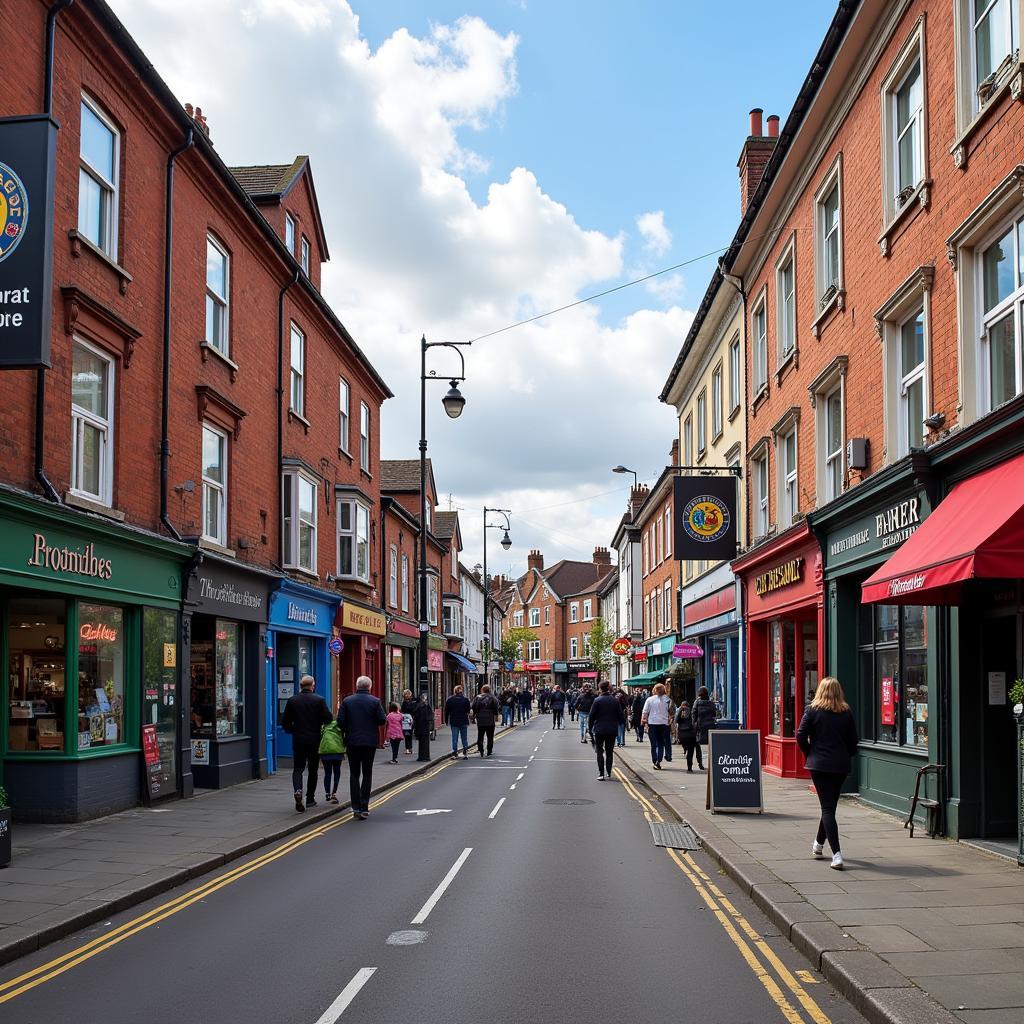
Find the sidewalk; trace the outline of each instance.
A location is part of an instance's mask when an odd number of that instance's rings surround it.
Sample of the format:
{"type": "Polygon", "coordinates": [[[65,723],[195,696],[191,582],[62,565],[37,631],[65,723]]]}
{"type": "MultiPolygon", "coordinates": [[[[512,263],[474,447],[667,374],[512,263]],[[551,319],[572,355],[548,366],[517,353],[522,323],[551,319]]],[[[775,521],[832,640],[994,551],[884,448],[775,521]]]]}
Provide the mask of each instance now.
{"type": "Polygon", "coordinates": [[[763,776],[764,814],[712,814],[705,810],[706,774],[688,774],[675,746],[672,763],[655,772],[650,763],[649,747],[633,741],[615,751],[620,760],[699,834],[705,850],[734,878],[779,928],[870,1021],[891,1024],[1020,1024],[1024,1017],[1024,873],[1012,862],[948,840],[931,840],[920,828],[912,841],[900,820],[847,798],[840,803],[839,820],[846,871],[831,871],[828,858],[816,861],[809,854],[819,815],[816,797],[808,781],[763,776]]]}
{"type": "MultiPolygon", "coordinates": [[[[277,841],[348,808],[348,767],[343,763],[338,806],[323,803],[321,770],[316,807],[299,815],[294,808],[290,767],[270,777],[222,790],[200,792],[191,799],[170,802],[154,808],[137,808],[85,823],[68,825],[15,824],[12,866],[0,871],[0,965],[277,841]]],[[[426,765],[401,752],[398,766],[386,763],[391,751],[378,750],[373,772],[374,794],[380,794],[450,758],[448,730],[440,731],[432,746],[433,760],[426,765]]]]}

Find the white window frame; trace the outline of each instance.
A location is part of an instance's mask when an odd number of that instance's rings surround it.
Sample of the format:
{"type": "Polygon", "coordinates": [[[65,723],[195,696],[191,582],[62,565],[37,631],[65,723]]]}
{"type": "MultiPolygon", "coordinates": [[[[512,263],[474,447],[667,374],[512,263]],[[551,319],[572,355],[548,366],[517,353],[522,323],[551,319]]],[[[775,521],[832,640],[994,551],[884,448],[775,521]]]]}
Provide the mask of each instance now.
{"type": "MultiPolygon", "coordinates": [[[[73,390],[71,403],[72,435],[71,491],[75,494],[108,506],[112,505],[114,445],[114,425],[116,369],[115,360],[107,353],[76,335],[73,340],[73,348],[78,347],[104,362],[107,378],[105,415],[101,417],[74,403],[73,390]],[[82,435],[87,424],[102,433],[102,447],[99,460],[99,490],[95,494],[81,486],[84,475],[82,468],[83,450],[82,435]]],[[[72,373],[74,354],[72,351],[72,373]]]]}
{"type": "Polygon", "coordinates": [[[778,494],[777,509],[777,519],[780,531],[786,529],[794,523],[799,512],[799,443],[798,424],[793,423],[777,434],[777,490],[778,494]],[[793,437],[794,460],[790,466],[787,456],[787,441],[793,437]]]}
{"type": "Polygon", "coordinates": [[[513,628],[519,628],[523,627],[524,619],[524,613],[521,609],[514,612],[513,617],[513,628]]]}
{"type": "Polygon", "coordinates": [[[310,258],[311,250],[309,241],[303,234],[300,239],[300,265],[304,273],[309,277],[310,271],[310,258]]]}
{"type": "Polygon", "coordinates": [[[369,583],[371,578],[371,546],[370,529],[371,511],[369,505],[352,496],[343,496],[338,498],[336,508],[336,557],[338,577],[369,583]],[[351,538],[351,563],[347,567],[342,564],[342,537],[351,538]],[[366,544],[365,575],[359,574],[359,548],[361,541],[366,544]],[[349,528],[342,528],[342,510],[345,505],[349,506],[349,528]],[[361,512],[365,521],[365,538],[360,533],[361,512]]]}
{"type": "MultiPolygon", "coordinates": [[[[957,106],[957,121],[958,133],[962,136],[988,106],[1008,80],[1011,72],[1016,65],[1013,60],[1004,60],[993,69],[994,80],[990,84],[983,101],[978,92],[980,84],[975,41],[976,29],[980,21],[974,19],[974,6],[972,0],[955,0],[954,15],[956,50],[957,106]]],[[[982,17],[1001,2],[1005,3],[1005,8],[1010,30],[1010,50],[1006,57],[1012,57],[1020,51],[1020,19],[1019,0],[992,0],[982,17]]]]}
{"type": "Polygon", "coordinates": [[[305,416],[305,378],[306,352],[306,335],[294,321],[290,321],[289,346],[289,363],[290,367],[289,384],[289,411],[301,417],[305,416]],[[295,342],[298,338],[299,344],[299,362],[296,366],[295,342]]]}
{"type": "Polygon", "coordinates": [[[439,621],[439,582],[436,576],[429,574],[427,587],[428,595],[428,624],[437,628],[439,621]]]}
{"type": "Polygon", "coordinates": [[[754,305],[751,317],[751,331],[752,343],[755,398],[768,389],[768,351],[767,328],[768,321],[767,300],[767,286],[765,286],[754,305]]]}
{"type": "Polygon", "coordinates": [[[1024,291],[1024,267],[1020,266],[1021,247],[1024,243],[1024,210],[1018,210],[1015,216],[1002,222],[997,230],[990,232],[976,249],[976,293],[979,318],[978,333],[980,348],[979,370],[983,413],[991,412],[1009,398],[995,400],[991,384],[992,351],[990,338],[991,328],[1012,317],[1014,333],[1014,393],[1010,398],[1020,395],[1024,387],[1024,291]],[[1012,234],[1013,275],[1017,286],[1010,294],[987,311],[984,307],[984,253],[1008,233],[1012,234]]]}
{"type": "Polygon", "coordinates": [[[344,377],[339,377],[339,450],[346,454],[350,454],[350,412],[351,390],[349,383],[344,377]]]}
{"type": "MultiPolygon", "coordinates": [[[[815,263],[817,319],[821,317],[838,301],[844,290],[842,156],[840,152],[815,195],[815,263]],[[826,204],[834,192],[836,203],[836,223],[830,226],[826,222],[826,204]],[[835,267],[830,266],[832,259],[830,248],[833,238],[835,246],[835,267]]],[[[794,257],[793,263],[794,301],[794,343],[795,347],[796,266],[794,257]]],[[[781,286],[783,265],[780,269],[780,313],[782,292],[781,286]]]]}
{"type": "Polygon", "coordinates": [[[369,405],[361,400],[360,405],[360,450],[359,457],[361,470],[366,473],[370,473],[371,421],[371,415],[369,405]]]}
{"type": "Polygon", "coordinates": [[[655,588],[651,595],[652,621],[652,627],[655,633],[660,633],[663,627],[662,620],[662,610],[661,593],[660,588],[655,588]]]}
{"type": "Polygon", "coordinates": [[[672,583],[671,579],[666,579],[662,592],[664,613],[664,627],[666,631],[672,631],[672,583]]]}
{"type": "Polygon", "coordinates": [[[711,422],[711,439],[713,444],[722,435],[724,428],[724,365],[720,362],[715,368],[712,373],[711,422]]]}
{"type": "Polygon", "coordinates": [[[209,283],[208,273],[206,277],[205,288],[207,303],[212,303],[214,318],[219,320],[221,343],[217,343],[210,335],[217,332],[210,329],[209,305],[207,311],[205,329],[205,343],[223,356],[230,358],[230,299],[231,257],[226,247],[213,235],[207,233],[207,266],[209,261],[209,252],[211,247],[224,259],[224,294],[220,295],[209,283]]]}
{"type": "Polygon", "coordinates": [[[570,605],[570,623],[577,623],[579,620],[579,604],[573,601],[570,605]]]}
{"type": "Polygon", "coordinates": [[[593,618],[593,605],[591,599],[585,599],[583,602],[583,621],[591,621],[593,618]]]}
{"type": "Polygon", "coordinates": [[[550,606],[545,606],[544,613],[544,625],[550,625],[550,606]]]}
{"type": "MultiPolygon", "coordinates": [[[[897,456],[901,457],[909,453],[911,446],[910,442],[909,391],[916,383],[920,382],[922,393],[922,416],[928,416],[929,389],[928,384],[928,320],[923,303],[909,316],[904,318],[898,323],[895,350],[897,398],[897,456]],[[908,369],[903,363],[903,355],[902,334],[905,327],[919,318],[922,322],[923,351],[920,363],[908,369]]],[[[924,441],[925,433],[922,423],[922,446],[924,441]]]]}
{"type": "Polygon", "coordinates": [[[589,658],[591,651],[590,634],[585,632],[582,636],[582,658],[589,658]]]}
{"type": "Polygon", "coordinates": [[[752,531],[754,540],[759,539],[768,534],[770,527],[770,507],[769,503],[770,485],[770,469],[767,447],[751,459],[752,512],[752,531]]]}
{"type": "Polygon", "coordinates": [[[533,640],[528,642],[528,661],[538,661],[540,658],[540,640],[533,640]]]}
{"type": "Polygon", "coordinates": [[[742,358],[740,333],[737,331],[730,343],[729,350],[729,415],[732,416],[741,404],[742,384],[742,358]]]}
{"type": "Polygon", "coordinates": [[[401,558],[401,611],[406,614],[409,610],[409,559],[406,553],[402,553],[401,558]]]}
{"type": "Polygon", "coordinates": [[[295,255],[296,227],[296,221],[294,217],[286,211],[285,214],[285,243],[290,254],[295,255]]]}
{"type": "Polygon", "coordinates": [[[775,272],[776,290],[776,345],[778,365],[777,375],[781,375],[782,367],[796,354],[798,332],[796,263],[795,233],[792,239],[788,242],[776,264],[775,272]],[[791,287],[787,293],[785,282],[786,267],[791,268],[792,280],[791,287]],[[791,305],[792,314],[791,318],[787,317],[787,308],[791,305]]]}
{"type": "Polygon", "coordinates": [[[569,657],[573,659],[577,659],[579,650],[578,645],[578,637],[573,635],[570,639],[570,646],[569,657]]]}
{"type": "Polygon", "coordinates": [[[642,576],[646,577],[649,571],[649,547],[648,532],[644,531],[642,539],[642,576]]]}
{"type": "Polygon", "coordinates": [[[395,545],[390,545],[389,568],[389,603],[391,607],[398,607],[398,551],[395,545]]]}
{"type": "Polygon", "coordinates": [[[671,527],[671,522],[670,509],[666,506],[663,519],[664,519],[665,557],[670,559],[672,550],[671,527]]]}
{"type": "Polygon", "coordinates": [[[201,500],[201,535],[203,539],[225,547],[227,546],[227,520],[229,476],[229,458],[228,435],[224,430],[204,420],[202,425],[201,470],[202,491],[201,500]],[[215,481],[205,475],[205,458],[202,454],[205,443],[207,430],[217,436],[220,442],[223,464],[223,482],[215,481]],[[207,505],[209,497],[213,493],[217,494],[219,500],[218,535],[214,536],[206,533],[207,517],[207,505]]]}
{"type": "Polygon", "coordinates": [[[701,461],[707,453],[707,394],[705,388],[700,391],[697,397],[696,417],[697,421],[697,462],[701,461]]]}
{"type": "Polygon", "coordinates": [[[691,413],[685,418],[683,427],[684,449],[684,463],[688,466],[693,464],[693,418],[691,413]]]}
{"type": "Polygon", "coordinates": [[[821,403],[822,411],[821,415],[823,450],[823,462],[822,466],[824,498],[826,502],[836,499],[843,493],[845,478],[845,425],[844,386],[842,380],[824,395],[821,403]],[[837,402],[839,406],[840,435],[837,446],[830,445],[829,435],[831,427],[830,405],[837,402]]]}
{"type": "Polygon", "coordinates": [[[297,468],[285,470],[282,475],[282,496],[284,515],[282,526],[284,533],[284,554],[283,564],[287,568],[316,575],[317,565],[317,533],[319,481],[310,474],[297,468]],[[303,483],[312,488],[311,519],[303,518],[300,503],[300,488],[303,483]],[[301,560],[301,536],[304,528],[311,530],[310,564],[303,564],[301,560]]]}
{"type": "MultiPolygon", "coordinates": [[[[92,244],[116,262],[118,258],[119,194],[119,184],[121,133],[110,117],[93,97],[83,92],[81,96],[81,101],[113,135],[112,167],[115,180],[109,180],[85,158],[81,150],[81,113],[80,111],[79,190],[83,172],[99,185],[105,197],[103,220],[101,227],[105,238],[95,241],[82,234],[92,244]]],[[[79,223],[76,219],[76,227],[81,231],[79,223]]]]}
{"type": "Polygon", "coordinates": [[[529,627],[536,627],[540,625],[540,608],[531,608],[529,611],[529,627]]]}

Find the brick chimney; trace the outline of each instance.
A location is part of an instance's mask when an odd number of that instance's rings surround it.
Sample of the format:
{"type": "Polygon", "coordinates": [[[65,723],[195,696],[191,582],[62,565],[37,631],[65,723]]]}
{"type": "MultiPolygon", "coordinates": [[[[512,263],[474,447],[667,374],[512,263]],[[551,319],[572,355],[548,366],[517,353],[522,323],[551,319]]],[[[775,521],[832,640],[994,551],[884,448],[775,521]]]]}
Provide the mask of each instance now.
{"type": "Polygon", "coordinates": [[[778,115],[769,115],[768,120],[768,135],[764,134],[761,108],[754,108],[750,113],[749,134],[744,143],[738,162],[740,185],[741,215],[745,213],[751,199],[760,183],[764,170],[778,139],[779,121],[778,115]]]}
{"type": "Polygon", "coordinates": [[[195,123],[198,128],[208,137],[210,133],[207,118],[203,113],[201,108],[197,106],[195,107],[190,103],[186,103],[184,106],[187,114],[195,123]]]}
{"type": "Polygon", "coordinates": [[[678,437],[673,440],[670,451],[670,466],[679,466],[680,448],[678,437]]]}
{"type": "Polygon", "coordinates": [[[593,555],[593,564],[600,566],[611,566],[611,556],[609,550],[605,547],[595,547],[593,555]]]}
{"type": "Polygon", "coordinates": [[[503,575],[499,574],[498,575],[492,576],[490,580],[490,588],[492,595],[499,594],[505,587],[505,579],[503,575]]]}
{"type": "Polygon", "coordinates": [[[645,485],[641,485],[632,488],[630,493],[629,510],[631,519],[635,519],[637,513],[644,502],[649,492],[649,488],[645,485]]]}
{"type": "Polygon", "coordinates": [[[528,560],[528,570],[533,570],[542,571],[544,567],[544,558],[541,552],[536,549],[529,551],[528,560]]]}

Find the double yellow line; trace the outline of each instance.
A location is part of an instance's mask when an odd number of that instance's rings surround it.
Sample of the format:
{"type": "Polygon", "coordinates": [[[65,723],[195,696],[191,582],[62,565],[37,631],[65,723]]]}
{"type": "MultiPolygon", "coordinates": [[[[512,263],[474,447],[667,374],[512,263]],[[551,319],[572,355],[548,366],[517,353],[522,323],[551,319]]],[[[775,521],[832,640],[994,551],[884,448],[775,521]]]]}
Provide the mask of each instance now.
{"type": "MultiPolygon", "coordinates": [[[[804,1019],[757,954],[768,964],[803,1009],[814,1024],[831,1024],[830,1019],[766,942],[712,880],[687,853],[681,854],[672,848],[666,848],[666,853],[689,880],[721,925],[747,964],[790,1024],[806,1024],[804,1019]]],[[[648,821],[661,822],[664,818],[654,805],[633,784],[619,768],[614,770],[629,795],[644,808],[644,814],[648,821]]]]}
{"type": "MultiPolygon", "coordinates": [[[[81,946],[11,980],[0,984],[0,1004],[5,1003],[85,962],[95,956],[191,906],[215,892],[290,853],[307,843],[352,820],[354,815],[347,812],[324,824],[319,825],[261,856],[191,889],[185,893],[142,914],[81,946]]],[[[428,772],[390,789],[373,800],[376,807],[416,785],[431,779],[453,763],[449,760],[428,772]]]]}

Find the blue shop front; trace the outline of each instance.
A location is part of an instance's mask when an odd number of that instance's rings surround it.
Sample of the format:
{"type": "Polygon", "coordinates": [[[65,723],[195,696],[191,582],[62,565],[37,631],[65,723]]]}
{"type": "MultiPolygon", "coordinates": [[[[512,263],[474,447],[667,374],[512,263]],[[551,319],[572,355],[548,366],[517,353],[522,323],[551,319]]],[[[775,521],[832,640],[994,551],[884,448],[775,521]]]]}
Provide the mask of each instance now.
{"type": "Polygon", "coordinates": [[[330,649],[336,613],[341,603],[341,597],[286,578],[271,595],[269,616],[266,688],[267,716],[267,760],[270,771],[276,771],[278,757],[292,757],[292,738],[281,726],[283,711],[289,697],[298,692],[301,677],[309,673],[316,681],[315,690],[331,703],[333,698],[331,685],[335,658],[330,649]]]}

